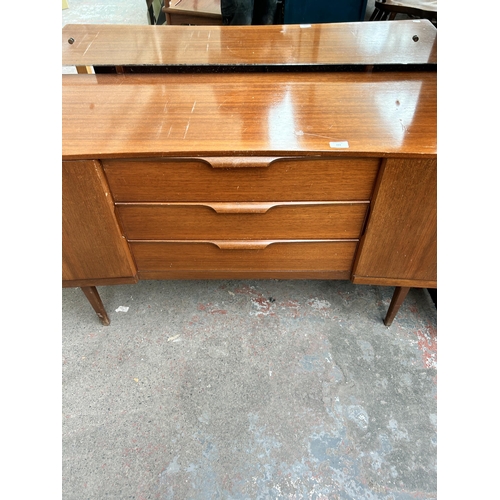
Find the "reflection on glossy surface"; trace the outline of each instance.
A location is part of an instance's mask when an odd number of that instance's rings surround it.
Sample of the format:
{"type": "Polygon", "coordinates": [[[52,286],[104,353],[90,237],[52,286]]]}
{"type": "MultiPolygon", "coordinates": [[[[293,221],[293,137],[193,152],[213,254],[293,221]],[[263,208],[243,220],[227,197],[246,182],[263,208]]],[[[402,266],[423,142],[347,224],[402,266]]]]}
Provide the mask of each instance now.
{"type": "Polygon", "coordinates": [[[381,152],[388,154],[436,154],[436,73],[351,73],[315,74],[279,73],[257,74],[181,75],[87,75],[63,75],[63,154],[80,156],[113,155],[120,151],[138,155],[149,154],[166,155],[202,153],[213,154],[228,151],[243,153],[253,151],[273,155],[281,152],[320,151],[334,152],[330,143],[347,141],[349,147],[345,154],[367,154],[381,152]]]}
{"type": "Polygon", "coordinates": [[[298,25],[244,26],[136,26],[98,25],[68,25],[63,29],[62,43],[63,65],[197,65],[278,64],[283,65],[306,64],[415,64],[436,63],[436,28],[427,20],[318,24],[305,27],[298,25]],[[76,40],[72,45],[67,42],[69,38],[76,40]],[[413,41],[414,34],[418,36],[418,42],[413,41]]]}
{"type": "Polygon", "coordinates": [[[391,133],[394,140],[401,145],[410,131],[419,102],[422,82],[409,82],[403,86],[397,85],[393,88],[386,90],[383,94],[379,93],[374,94],[377,108],[381,118],[388,133],[391,133]]]}
{"type": "Polygon", "coordinates": [[[280,102],[270,106],[267,115],[269,143],[272,149],[280,149],[284,148],[291,149],[297,149],[297,143],[294,144],[296,126],[295,125],[293,100],[291,94],[291,89],[289,86],[280,96],[280,102]]]}
{"type": "MultiPolygon", "coordinates": [[[[398,25],[392,25],[386,28],[382,27],[383,23],[368,23],[378,25],[373,29],[366,29],[365,23],[353,23],[344,31],[345,43],[353,53],[360,59],[368,64],[375,64],[383,62],[400,63],[401,64],[433,62],[434,44],[436,33],[431,23],[426,20],[413,20],[412,24],[398,25]],[[418,44],[412,40],[416,34],[419,38],[418,44]]],[[[327,61],[330,56],[331,48],[328,33],[320,29],[319,36],[317,61],[327,61]]],[[[342,46],[337,49],[342,52],[342,46]]]]}

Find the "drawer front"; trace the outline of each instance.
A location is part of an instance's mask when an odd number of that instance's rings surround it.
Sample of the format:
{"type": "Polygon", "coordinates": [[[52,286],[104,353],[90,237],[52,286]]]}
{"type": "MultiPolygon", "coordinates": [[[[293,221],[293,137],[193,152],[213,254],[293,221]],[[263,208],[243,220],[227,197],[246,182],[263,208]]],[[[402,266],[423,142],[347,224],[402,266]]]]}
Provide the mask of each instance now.
{"type": "Polygon", "coordinates": [[[139,271],[243,271],[247,272],[256,271],[262,272],[299,271],[350,271],[357,245],[356,241],[333,242],[329,241],[316,242],[273,242],[267,245],[255,241],[255,248],[249,249],[244,246],[231,248],[220,248],[216,244],[208,242],[131,242],[131,248],[139,271]]]}
{"type": "Polygon", "coordinates": [[[244,203],[221,204],[214,203],[206,205],[194,204],[137,205],[117,205],[118,212],[127,240],[210,240],[227,239],[231,240],[312,239],[320,239],[359,238],[367,212],[368,203],[346,204],[323,203],[311,204],[286,204],[244,203]]]}
{"type": "Polygon", "coordinates": [[[379,165],[379,159],[375,158],[271,159],[265,158],[216,158],[204,160],[199,159],[145,160],[103,160],[103,164],[114,199],[120,201],[152,202],[156,201],[191,202],[218,201],[227,202],[284,201],[332,201],[369,200],[379,165]]]}

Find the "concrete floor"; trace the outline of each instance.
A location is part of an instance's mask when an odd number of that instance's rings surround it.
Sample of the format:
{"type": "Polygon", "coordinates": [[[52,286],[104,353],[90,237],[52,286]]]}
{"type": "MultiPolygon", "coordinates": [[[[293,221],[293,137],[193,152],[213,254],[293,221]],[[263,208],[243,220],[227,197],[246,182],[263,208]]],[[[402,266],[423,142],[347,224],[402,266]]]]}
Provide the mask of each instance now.
{"type": "Polygon", "coordinates": [[[63,290],[63,498],[68,499],[300,499],[404,500],[436,498],[436,309],[426,290],[412,290],[392,326],[387,328],[381,323],[393,290],[386,288],[353,285],[344,281],[147,281],[134,285],[99,288],[112,325],[102,327],[80,289],[63,290]]]}
{"type": "MultiPolygon", "coordinates": [[[[62,290],[62,396],[62,498],[67,499],[164,499],[246,499],[435,500],[437,488],[436,388],[437,352],[436,309],[427,290],[412,289],[390,329],[382,324],[393,288],[356,286],[344,281],[263,281],[145,281],[138,284],[98,288],[111,320],[111,326],[103,327],[79,288],[62,290]]],[[[69,0],[70,9],[63,11],[63,24],[77,22],[147,23],[144,1],[69,0]]]]}

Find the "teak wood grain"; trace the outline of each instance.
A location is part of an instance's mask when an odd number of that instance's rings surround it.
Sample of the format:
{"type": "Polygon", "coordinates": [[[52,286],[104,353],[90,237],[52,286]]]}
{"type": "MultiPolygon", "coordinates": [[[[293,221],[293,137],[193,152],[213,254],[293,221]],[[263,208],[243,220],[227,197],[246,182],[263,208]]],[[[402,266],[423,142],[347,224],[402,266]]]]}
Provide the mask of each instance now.
{"type": "Polygon", "coordinates": [[[437,151],[437,110],[436,73],[307,73],[235,74],[203,75],[63,75],[62,101],[63,159],[116,158],[158,156],[213,156],[260,155],[265,156],[325,154],[329,155],[388,156],[426,155],[433,158],[437,151]]]}
{"type": "Polygon", "coordinates": [[[116,201],[135,202],[167,201],[206,202],[306,201],[339,201],[366,200],[370,199],[380,162],[378,158],[347,158],[313,159],[281,159],[259,167],[232,167],[222,168],[213,168],[207,160],[185,159],[149,161],[141,160],[122,161],[118,160],[104,160],[103,165],[116,201]]]}
{"type": "Polygon", "coordinates": [[[276,205],[263,213],[218,213],[210,206],[193,204],[189,205],[180,204],[156,205],[118,205],[118,212],[126,237],[131,240],[200,239],[214,240],[226,239],[230,240],[251,239],[267,240],[272,239],[316,239],[359,238],[365,219],[368,203],[346,204],[320,203],[322,204],[298,204],[276,205]]]}
{"type": "Polygon", "coordinates": [[[232,26],[156,26],[77,24],[66,25],[62,31],[62,64],[66,66],[179,66],[194,65],[209,66],[232,65],[310,65],[329,64],[333,65],[350,64],[366,65],[383,64],[437,64],[437,30],[428,20],[412,21],[397,21],[380,23],[329,23],[308,25],[232,26]],[[414,41],[416,35],[419,41],[414,41]]]}
{"type": "Polygon", "coordinates": [[[62,256],[63,260],[62,277],[64,283],[79,280],[94,280],[106,278],[109,283],[118,278],[118,282],[135,282],[136,271],[127,242],[123,236],[114,213],[114,206],[100,162],[90,161],[62,161],[62,256]]]}
{"type": "Polygon", "coordinates": [[[248,248],[242,247],[224,248],[223,242],[181,242],[131,242],[130,246],[135,257],[139,271],[161,271],[165,273],[172,271],[243,272],[255,272],[325,271],[334,270],[349,273],[357,245],[357,241],[314,241],[304,242],[276,241],[256,242],[253,248],[246,243],[248,248]]]}
{"type": "Polygon", "coordinates": [[[418,160],[388,159],[381,172],[365,234],[360,245],[359,257],[353,272],[353,283],[383,284],[401,286],[437,287],[437,163],[435,159],[418,160]]]}

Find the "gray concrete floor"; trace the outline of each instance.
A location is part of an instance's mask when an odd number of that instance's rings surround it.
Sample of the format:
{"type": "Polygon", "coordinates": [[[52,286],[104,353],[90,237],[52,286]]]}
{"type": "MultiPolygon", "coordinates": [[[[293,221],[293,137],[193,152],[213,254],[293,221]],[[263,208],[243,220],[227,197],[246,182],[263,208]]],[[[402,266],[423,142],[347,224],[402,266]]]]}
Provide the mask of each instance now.
{"type": "Polygon", "coordinates": [[[381,322],[390,300],[392,288],[354,286],[346,281],[147,281],[134,285],[99,288],[112,325],[102,327],[80,289],[63,290],[63,499],[299,499],[403,500],[436,498],[436,309],[426,290],[412,290],[390,329],[381,322]]]}
{"type": "MultiPolygon", "coordinates": [[[[62,481],[63,499],[248,499],[435,500],[437,488],[436,388],[437,366],[437,311],[427,291],[413,288],[390,329],[382,324],[393,288],[357,286],[345,281],[147,281],[132,285],[98,288],[111,320],[111,326],[102,327],[80,289],[64,289],[62,293],[62,481]]],[[[147,23],[144,1],[69,0],[70,9],[63,11],[63,23],[147,23]]]]}

